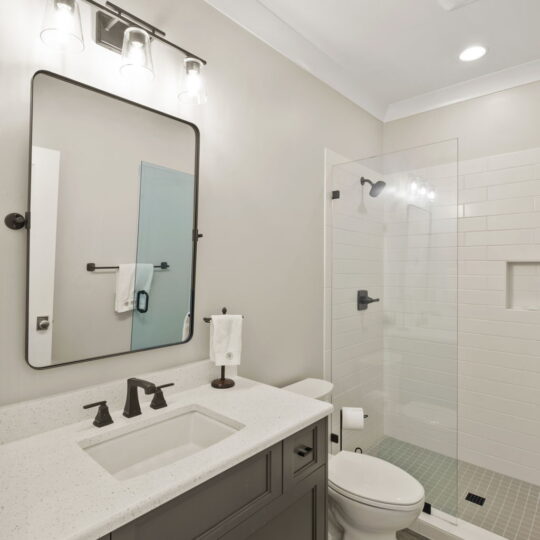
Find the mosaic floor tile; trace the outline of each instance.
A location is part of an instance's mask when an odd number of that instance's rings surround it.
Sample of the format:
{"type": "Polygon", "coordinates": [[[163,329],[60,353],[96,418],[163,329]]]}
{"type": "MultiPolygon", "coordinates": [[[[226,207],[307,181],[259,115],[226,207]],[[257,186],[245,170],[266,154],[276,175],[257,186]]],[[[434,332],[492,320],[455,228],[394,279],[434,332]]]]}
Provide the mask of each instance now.
{"type": "Polygon", "coordinates": [[[540,486],[527,483],[484,468],[460,461],[387,436],[365,452],[384,459],[404,469],[421,482],[426,490],[426,499],[433,507],[460,518],[511,540],[540,540],[540,486]],[[469,493],[485,498],[484,504],[480,506],[465,499],[469,493]]]}

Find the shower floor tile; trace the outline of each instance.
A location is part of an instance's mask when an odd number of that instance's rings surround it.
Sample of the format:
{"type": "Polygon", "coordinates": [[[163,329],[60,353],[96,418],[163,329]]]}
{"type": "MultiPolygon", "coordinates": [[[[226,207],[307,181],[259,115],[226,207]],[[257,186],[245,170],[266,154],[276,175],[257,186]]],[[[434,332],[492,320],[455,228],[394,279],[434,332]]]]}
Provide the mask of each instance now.
{"type": "Polygon", "coordinates": [[[381,458],[404,469],[421,482],[426,490],[426,499],[433,507],[460,518],[511,540],[540,540],[540,486],[527,483],[472,464],[460,461],[390,437],[385,437],[365,452],[381,458]],[[468,492],[485,498],[485,504],[481,506],[465,500],[468,492]]]}

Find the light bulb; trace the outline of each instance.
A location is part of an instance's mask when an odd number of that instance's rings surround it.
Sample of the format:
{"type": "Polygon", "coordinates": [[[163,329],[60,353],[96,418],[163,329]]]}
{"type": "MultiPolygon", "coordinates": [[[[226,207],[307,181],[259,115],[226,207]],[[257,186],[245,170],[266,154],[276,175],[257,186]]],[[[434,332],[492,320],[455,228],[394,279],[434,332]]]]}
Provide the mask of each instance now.
{"type": "Polygon", "coordinates": [[[43,43],[52,48],[69,52],[81,52],[84,48],[84,43],[79,8],[78,4],[76,0],[48,0],[44,19],[40,36],[43,43]]]}
{"type": "Polygon", "coordinates": [[[121,74],[134,82],[138,82],[145,83],[150,81],[154,78],[153,67],[150,45],[150,38],[147,32],[140,28],[134,27],[130,27],[125,30],[122,51],[122,57],[120,69],[121,74]]]}
{"type": "Polygon", "coordinates": [[[428,192],[427,196],[429,200],[434,200],[436,196],[435,192],[432,190],[428,192]]]}
{"type": "Polygon", "coordinates": [[[410,188],[413,193],[417,191],[418,187],[417,183],[416,182],[412,182],[410,186],[410,188]]]}
{"type": "Polygon", "coordinates": [[[195,104],[201,104],[206,103],[207,98],[204,80],[201,71],[203,63],[199,60],[194,58],[184,58],[184,71],[181,83],[181,89],[178,96],[179,100],[184,103],[195,104]]]}
{"type": "Polygon", "coordinates": [[[427,192],[427,190],[423,185],[421,188],[420,186],[419,193],[421,196],[425,196],[427,192]]]}

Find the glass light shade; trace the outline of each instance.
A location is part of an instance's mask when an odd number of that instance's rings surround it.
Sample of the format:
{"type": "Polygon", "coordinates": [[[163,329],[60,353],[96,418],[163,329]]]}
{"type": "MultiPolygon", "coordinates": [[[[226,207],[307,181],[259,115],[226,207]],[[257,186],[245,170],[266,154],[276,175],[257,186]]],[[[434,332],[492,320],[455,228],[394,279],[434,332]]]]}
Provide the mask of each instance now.
{"type": "Polygon", "coordinates": [[[84,48],[84,44],[80,14],[77,0],[47,0],[47,6],[40,36],[42,41],[48,46],[55,49],[71,52],[81,52],[84,48]]]}
{"type": "Polygon", "coordinates": [[[184,58],[184,69],[180,91],[178,97],[182,103],[199,105],[207,102],[207,97],[204,79],[201,72],[203,64],[200,60],[193,58],[184,58]]]}
{"type": "Polygon", "coordinates": [[[136,82],[150,82],[154,77],[150,38],[148,33],[142,29],[134,27],[130,27],[125,30],[124,35],[120,71],[122,75],[136,82]]]}

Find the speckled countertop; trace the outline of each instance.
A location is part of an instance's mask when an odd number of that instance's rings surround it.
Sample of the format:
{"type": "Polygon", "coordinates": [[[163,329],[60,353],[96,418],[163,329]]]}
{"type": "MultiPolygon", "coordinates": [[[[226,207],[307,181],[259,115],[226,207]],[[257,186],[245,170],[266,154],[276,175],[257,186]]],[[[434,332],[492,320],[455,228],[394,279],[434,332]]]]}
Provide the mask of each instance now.
{"type": "Polygon", "coordinates": [[[9,540],[95,540],[198,485],[329,414],[332,410],[332,405],[238,377],[237,386],[227,390],[215,390],[209,384],[167,395],[169,407],[156,411],[150,409],[147,402],[142,404],[143,415],[126,420],[119,409],[111,412],[115,423],[99,430],[87,420],[41,433],[0,446],[0,509],[1,539],[9,540]],[[79,443],[94,437],[101,438],[115,430],[123,431],[137,424],[141,426],[171,415],[173,411],[192,404],[209,409],[244,425],[242,429],[212,446],[167,466],[127,480],[117,480],[82,450],[79,443]]]}

